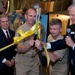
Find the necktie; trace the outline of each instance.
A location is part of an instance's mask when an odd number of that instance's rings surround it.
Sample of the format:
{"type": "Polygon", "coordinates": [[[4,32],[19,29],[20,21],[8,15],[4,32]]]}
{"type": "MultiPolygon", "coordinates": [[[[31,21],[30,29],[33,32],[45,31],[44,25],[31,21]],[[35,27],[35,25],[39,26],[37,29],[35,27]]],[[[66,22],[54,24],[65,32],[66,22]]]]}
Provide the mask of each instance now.
{"type": "Polygon", "coordinates": [[[8,31],[6,31],[8,43],[10,43],[10,37],[8,33],[8,31]]]}

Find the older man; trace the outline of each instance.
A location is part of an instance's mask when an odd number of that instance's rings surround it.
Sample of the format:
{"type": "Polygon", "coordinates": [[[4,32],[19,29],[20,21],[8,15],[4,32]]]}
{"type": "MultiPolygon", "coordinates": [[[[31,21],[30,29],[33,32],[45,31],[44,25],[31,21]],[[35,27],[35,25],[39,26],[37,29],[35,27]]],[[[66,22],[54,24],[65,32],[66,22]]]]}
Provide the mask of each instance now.
{"type": "MultiPolygon", "coordinates": [[[[5,49],[2,51],[0,51],[0,74],[3,75],[13,75],[14,71],[15,58],[14,58],[16,54],[15,48],[17,47],[13,46],[11,47],[10,47],[6,49],[5,49]]],[[[8,16],[6,15],[2,15],[4,14],[0,15],[0,48],[2,48],[12,43],[13,43],[13,38],[15,34],[15,32],[9,29],[10,24],[9,21],[8,16]]]]}
{"type": "MultiPolygon", "coordinates": [[[[51,43],[41,43],[44,44],[46,46],[47,46],[48,49],[52,49],[49,51],[53,50],[56,51],[54,50],[62,49],[68,47],[69,49],[69,61],[70,65],[71,75],[75,75],[75,4],[71,4],[68,8],[68,12],[71,20],[73,24],[69,26],[71,27],[69,27],[71,30],[71,36],[69,37],[70,36],[65,36],[67,37],[62,40],[59,40],[55,42],[51,43]]],[[[39,41],[37,41],[36,46],[37,48],[41,49],[41,46],[39,41]]]]}

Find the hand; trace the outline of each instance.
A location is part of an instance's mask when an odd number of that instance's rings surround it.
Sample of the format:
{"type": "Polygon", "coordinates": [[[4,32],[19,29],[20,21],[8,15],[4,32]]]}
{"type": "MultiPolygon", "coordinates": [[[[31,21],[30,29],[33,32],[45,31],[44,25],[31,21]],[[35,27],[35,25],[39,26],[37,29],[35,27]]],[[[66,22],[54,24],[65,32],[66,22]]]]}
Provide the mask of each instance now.
{"type": "Polygon", "coordinates": [[[18,52],[22,52],[24,47],[20,44],[18,44],[16,50],[18,52]]]}
{"type": "Polygon", "coordinates": [[[25,45],[19,44],[18,43],[16,51],[19,53],[24,53],[28,51],[30,47],[31,48],[34,44],[34,40],[35,42],[34,37],[30,37],[29,43],[25,45]]]}
{"type": "Polygon", "coordinates": [[[41,41],[37,40],[35,40],[35,47],[37,47],[37,49],[42,50],[42,46],[41,41]]]}
{"type": "Polygon", "coordinates": [[[12,65],[16,64],[15,63],[15,58],[12,58],[11,61],[12,65]]]}
{"type": "Polygon", "coordinates": [[[31,37],[29,41],[29,46],[32,47],[33,46],[35,42],[34,37],[31,37]]]}
{"type": "Polygon", "coordinates": [[[13,66],[12,65],[12,62],[10,60],[6,60],[5,64],[9,67],[13,66]]]}
{"type": "Polygon", "coordinates": [[[72,39],[68,36],[66,36],[65,40],[67,45],[71,47],[73,47],[74,43],[72,39]]]}
{"type": "Polygon", "coordinates": [[[20,44],[18,44],[16,50],[18,53],[25,53],[27,49],[28,45],[24,46],[20,44]]]}

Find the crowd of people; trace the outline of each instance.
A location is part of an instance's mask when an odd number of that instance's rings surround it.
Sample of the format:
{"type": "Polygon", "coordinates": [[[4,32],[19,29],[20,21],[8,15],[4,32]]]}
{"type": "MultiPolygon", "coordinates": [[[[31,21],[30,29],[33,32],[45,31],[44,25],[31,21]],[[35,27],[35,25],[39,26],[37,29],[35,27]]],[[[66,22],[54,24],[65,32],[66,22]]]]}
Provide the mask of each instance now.
{"type": "MultiPolygon", "coordinates": [[[[75,4],[71,4],[68,8],[68,11],[70,18],[71,19],[73,24],[68,27],[71,29],[71,33],[70,35],[72,36],[65,35],[67,36],[63,36],[61,33],[62,29],[62,23],[60,19],[52,19],[50,23],[49,24],[49,29],[50,33],[47,38],[47,43],[41,41],[43,40],[39,39],[41,40],[36,39],[38,38],[34,39],[36,34],[34,34],[22,40],[17,44],[10,47],[0,52],[0,74],[3,75],[14,75],[14,71],[15,73],[15,75],[40,75],[40,72],[39,67],[41,62],[40,61],[39,55],[38,52],[42,52],[45,56],[45,53],[43,49],[43,45],[47,47],[49,54],[51,60],[49,61],[51,62],[50,67],[52,66],[52,69],[49,70],[50,73],[48,74],[53,75],[69,75],[69,72],[71,72],[71,75],[75,75],[75,9],[74,11],[75,7],[75,4]]],[[[4,0],[4,7],[3,5],[0,11],[0,48],[2,48],[8,45],[9,45],[14,42],[14,37],[18,37],[21,35],[18,32],[18,30],[22,30],[24,32],[28,31],[36,22],[37,12],[35,8],[29,8],[26,10],[24,15],[23,15],[25,19],[25,23],[24,23],[21,25],[14,31],[10,29],[10,23],[8,15],[5,14],[7,0],[4,0]]],[[[46,33],[42,30],[41,37],[43,36],[43,37],[46,35],[42,35],[42,34],[46,33]]]]}

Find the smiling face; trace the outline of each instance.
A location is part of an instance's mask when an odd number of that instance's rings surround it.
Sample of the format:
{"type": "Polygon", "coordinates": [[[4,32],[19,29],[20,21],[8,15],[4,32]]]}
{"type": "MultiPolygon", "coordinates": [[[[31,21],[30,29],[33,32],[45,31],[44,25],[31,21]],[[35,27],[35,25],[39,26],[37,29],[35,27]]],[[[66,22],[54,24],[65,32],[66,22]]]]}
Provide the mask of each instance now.
{"type": "Polygon", "coordinates": [[[33,9],[29,9],[27,13],[25,14],[26,22],[31,25],[33,25],[35,23],[36,19],[36,11],[33,9]]]}
{"type": "Polygon", "coordinates": [[[75,23],[75,7],[71,8],[69,11],[69,15],[71,20],[74,25],[75,23]]]}
{"type": "Polygon", "coordinates": [[[68,12],[71,20],[74,25],[75,23],[75,4],[71,4],[68,8],[68,12]]]}
{"type": "Polygon", "coordinates": [[[0,20],[0,27],[6,30],[9,28],[9,22],[8,17],[1,17],[0,20]]]}
{"type": "Polygon", "coordinates": [[[57,24],[58,25],[54,25],[50,26],[50,33],[53,38],[57,38],[60,34],[62,30],[61,26],[57,24]]]}

